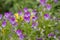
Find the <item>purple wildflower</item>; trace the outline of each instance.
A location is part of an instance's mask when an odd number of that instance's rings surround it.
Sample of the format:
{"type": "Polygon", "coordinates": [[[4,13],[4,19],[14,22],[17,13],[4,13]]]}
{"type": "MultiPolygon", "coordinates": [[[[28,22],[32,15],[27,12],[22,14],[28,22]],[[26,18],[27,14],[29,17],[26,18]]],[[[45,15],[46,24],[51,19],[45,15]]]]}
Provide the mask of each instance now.
{"type": "Polygon", "coordinates": [[[30,12],[25,12],[24,16],[26,17],[30,16],[30,12]]]}
{"type": "Polygon", "coordinates": [[[45,5],[47,0],[40,0],[41,5],[44,6],[45,5]]]}
{"type": "Polygon", "coordinates": [[[46,4],[46,9],[49,10],[50,10],[52,6],[50,5],[52,4],[46,4]]]}
{"type": "Polygon", "coordinates": [[[32,26],[33,28],[38,26],[38,22],[32,22],[32,26]]]}
{"type": "Polygon", "coordinates": [[[42,38],[38,38],[37,40],[44,40],[42,38]]]}
{"type": "Polygon", "coordinates": [[[35,17],[32,17],[32,21],[36,21],[37,20],[37,16],[33,16],[35,17]]]}
{"type": "Polygon", "coordinates": [[[45,21],[46,19],[47,21],[50,17],[50,15],[48,14],[44,14],[45,21]]]}
{"type": "Polygon", "coordinates": [[[22,14],[22,11],[18,11],[18,13],[21,17],[22,14]]]}
{"type": "Polygon", "coordinates": [[[16,34],[18,35],[20,40],[23,40],[24,38],[24,34],[23,36],[22,31],[18,29],[17,31],[16,29],[16,34]]]}
{"type": "Polygon", "coordinates": [[[4,15],[8,20],[11,15],[12,17],[12,13],[10,12],[6,12],[4,15]]]}
{"type": "Polygon", "coordinates": [[[14,24],[16,22],[14,17],[11,17],[9,21],[10,21],[11,24],[14,24]]]}
{"type": "Polygon", "coordinates": [[[19,37],[21,33],[22,35],[22,31],[18,29],[17,31],[16,29],[16,33],[19,37]]]}
{"type": "Polygon", "coordinates": [[[49,39],[50,37],[54,37],[56,35],[53,33],[49,33],[48,35],[49,39]]]}
{"type": "Polygon", "coordinates": [[[5,27],[6,26],[6,22],[5,19],[2,23],[2,27],[5,27]]]}
{"type": "Polygon", "coordinates": [[[20,40],[24,40],[24,35],[22,33],[19,37],[20,40]]]}
{"type": "Polygon", "coordinates": [[[2,18],[2,14],[0,14],[0,21],[2,18]]]}
{"type": "Polygon", "coordinates": [[[28,10],[28,8],[24,8],[24,12],[27,12],[28,10]]]}
{"type": "Polygon", "coordinates": [[[11,25],[14,26],[14,27],[19,25],[18,24],[16,21],[14,24],[11,25]]]}
{"type": "Polygon", "coordinates": [[[36,10],[34,10],[32,11],[35,16],[37,14],[36,10]]]}
{"type": "Polygon", "coordinates": [[[59,0],[54,0],[55,3],[59,2],[57,1],[59,0]]]}
{"type": "Polygon", "coordinates": [[[26,17],[25,15],[24,17],[24,21],[29,22],[30,22],[30,16],[26,17]]]}

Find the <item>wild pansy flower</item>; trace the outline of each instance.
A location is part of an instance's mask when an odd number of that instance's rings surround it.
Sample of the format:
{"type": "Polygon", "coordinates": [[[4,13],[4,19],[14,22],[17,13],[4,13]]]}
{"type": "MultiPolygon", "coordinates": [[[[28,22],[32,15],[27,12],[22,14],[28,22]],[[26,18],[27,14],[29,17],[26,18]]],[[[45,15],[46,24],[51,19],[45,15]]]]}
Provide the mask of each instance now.
{"type": "Polygon", "coordinates": [[[20,40],[24,40],[24,35],[22,34],[20,34],[19,38],[20,40]]]}
{"type": "Polygon", "coordinates": [[[11,16],[11,12],[5,12],[4,16],[7,18],[10,16],[11,16]]]}
{"type": "Polygon", "coordinates": [[[23,40],[24,38],[24,36],[21,30],[17,29],[19,30],[16,30],[16,34],[18,35],[20,40],[23,40]]]}
{"type": "Polygon", "coordinates": [[[32,28],[36,28],[38,26],[38,22],[32,22],[32,28]]]}
{"type": "Polygon", "coordinates": [[[37,14],[36,10],[33,10],[31,14],[32,15],[36,15],[37,14]]]}
{"type": "Polygon", "coordinates": [[[6,26],[6,22],[5,19],[2,23],[2,27],[5,27],[6,26]]]}
{"type": "Polygon", "coordinates": [[[33,16],[35,17],[32,17],[32,21],[36,21],[38,17],[37,16],[33,16]]]}
{"type": "Polygon", "coordinates": [[[30,16],[26,17],[25,15],[24,18],[25,23],[26,22],[30,22],[30,16]]]}
{"type": "Polygon", "coordinates": [[[47,0],[40,0],[40,4],[43,6],[46,4],[47,0]]]}
{"type": "Polygon", "coordinates": [[[19,37],[22,33],[22,31],[18,29],[17,31],[16,29],[16,33],[19,37]]]}
{"type": "Polygon", "coordinates": [[[0,14],[0,21],[2,18],[2,14],[0,14]]]}
{"type": "Polygon", "coordinates": [[[51,32],[51,33],[48,34],[49,39],[50,37],[54,37],[55,35],[55,34],[51,32]]]}
{"type": "Polygon", "coordinates": [[[52,8],[51,4],[46,4],[46,9],[49,10],[52,8]]]}
{"type": "Polygon", "coordinates": [[[54,0],[55,3],[59,2],[57,1],[59,0],[54,0]]]}
{"type": "Polygon", "coordinates": [[[24,12],[27,12],[28,10],[28,8],[24,8],[24,12]]]}
{"type": "Polygon", "coordinates": [[[30,16],[30,12],[25,12],[24,15],[26,17],[30,16]]]}
{"type": "Polygon", "coordinates": [[[50,19],[50,15],[48,14],[44,14],[44,16],[45,20],[46,20],[50,19]]]}
{"type": "Polygon", "coordinates": [[[11,17],[9,21],[10,21],[11,24],[13,24],[17,21],[15,21],[15,17],[11,17]]]}
{"type": "Polygon", "coordinates": [[[19,16],[21,16],[22,15],[22,11],[18,11],[19,16]]]}
{"type": "Polygon", "coordinates": [[[16,22],[13,24],[12,25],[13,27],[18,26],[18,23],[16,22]]]}

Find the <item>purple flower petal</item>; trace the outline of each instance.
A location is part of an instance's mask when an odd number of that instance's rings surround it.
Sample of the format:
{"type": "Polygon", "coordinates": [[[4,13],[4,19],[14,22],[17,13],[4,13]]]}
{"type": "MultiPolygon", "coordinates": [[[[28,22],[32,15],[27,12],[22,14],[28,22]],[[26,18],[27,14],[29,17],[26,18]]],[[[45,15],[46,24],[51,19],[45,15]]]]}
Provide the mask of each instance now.
{"type": "Polygon", "coordinates": [[[11,24],[14,24],[16,22],[14,17],[11,17],[9,21],[10,21],[11,24]]]}
{"type": "Polygon", "coordinates": [[[44,6],[45,5],[47,0],[40,0],[41,5],[44,6]]]}
{"type": "Polygon", "coordinates": [[[0,21],[2,18],[2,14],[0,14],[0,21]]]}
{"type": "Polygon", "coordinates": [[[28,8],[24,8],[24,12],[27,12],[28,10],[28,8]]]}
{"type": "Polygon", "coordinates": [[[48,10],[50,10],[52,6],[50,5],[52,4],[46,4],[47,11],[48,10]]]}
{"type": "Polygon", "coordinates": [[[47,21],[50,17],[50,15],[48,14],[44,14],[45,21],[46,19],[47,21]]]}
{"type": "Polygon", "coordinates": [[[18,11],[18,13],[21,17],[22,14],[22,11],[18,11]]]}
{"type": "Polygon", "coordinates": [[[29,22],[30,22],[30,16],[26,17],[24,15],[24,21],[29,22]]]}
{"type": "Polygon", "coordinates": [[[37,27],[38,26],[38,22],[32,22],[32,27],[37,27]]]}
{"type": "Polygon", "coordinates": [[[24,16],[28,17],[29,15],[30,17],[30,12],[25,12],[24,16]]]}
{"type": "Polygon", "coordinates": [[[19,37],[22,33],[22,31],[18,29],[17,31],[16,29],[16,33],[19,37]]]}
{"type": "Polygon", "coordinates": [[[37,16],[33,16],[35,17],[32,17],[32,21],[36,21],[37,20],[37,16]]]}
{"type": "Polygon", "coordinates": [[[3,21],[2,23],[2,27],[5,27],[6,25],[6,21],[3,21]]]}
{"type": "Polygon", "coordinates": [[[48,37],[54,37],[56,35],[54,33],[50,33],[49,32],[48,37]]]}

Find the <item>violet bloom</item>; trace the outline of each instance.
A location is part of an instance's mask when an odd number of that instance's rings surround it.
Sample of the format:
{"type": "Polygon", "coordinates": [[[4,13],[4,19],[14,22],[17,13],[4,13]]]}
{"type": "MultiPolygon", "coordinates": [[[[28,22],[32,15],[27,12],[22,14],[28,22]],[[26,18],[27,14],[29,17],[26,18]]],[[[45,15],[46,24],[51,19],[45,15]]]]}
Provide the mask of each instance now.
{"type": "Polygon", "coordinates": [[[26,17],[30,16],[30,12],[25,12],[24,16],[26,17]]]}
{"type": "Polygon", "coordinates": [[[19,37],[22,33],[22,31],[18,29],[17,31],[16,29],[16,33],[19,37]]]}
{"type": "Polygon", "coordinates": [[[24,8],[24,12],[27,12],[28,10],[28,8],[24,8]]]}
{"type": "Polygon", "coordinates": [[[20,40],[24,40],[24,35],[22,34],[20,34],[19,38],[20,40]]]}
{"type": "Polygon", "coordinates": [[[22,11],[18,11],[18,13],[21,17],[22,14],[22,11]]]}
{"type": "Polygon", "coordinates": [[[29,23],[30,21],[30,16],[27,16],[29,17],[24,16],[24,21],[29,23]]]}
{"type": "Polygon", "coordinates": [[[4,15],[8,20],[9,18],[12,14],[11,12],[6,12],[4,15]]]}
{"type": "Polygon", "coordinates": [[[50,17],[50,15],[48,14],[44,14],[45,21],[46,19],[47,21],[50,17]]]}
{"type": "Polygon", "coordinates": [[[49,10],[52,8],[51,4],[46,4],[46,9],[49,10]]]}
{"type": "Polygon", "coordinates": [[[33,16],[35,17],[32,17],[32,21],[36,21],[37,20],[37,16],[33,16]]]}
{"type": "Polygon", "coordinates": [[[6,22],[5,19],[2,23],[2,27],[5,27],[6,26],[6,22]]]}
{"type": "Polygon", "coordinates": [[[49,33],[48,35],[49,39],[50,37],[54,37],[56,35],[53,33],[49,33]]]}
{"type": "Polygon", "coordinates": [[[19,25],[18,24],[16,21],[14,24],[11,25],[14,26],[14,27],[19,25]]]}
{"type": "Polygon", "coordinates": [[[40,0],[41,5],[44,6],[46,4],[47,0],[40,0]]]}
{"type": "Polygon", "coordinates": [[[16,22],[14,17],[11,17],[9,21],[10,21],[11,24],[14,24],[16,22]]]}
{"type": "Polygon", "coordinates": [[[36,10],[31,11],[33,12],[33,15],[36,15],[37,14],[36,10]]]}
{"type": "Polygon", "coordinates": [[[2,14],[0,14],[0,21],[2,18],[2,14]]]}
{"type": "Polygon", "coordinates": [[[42,38],[38,38],[37,40],[44,40],[42,38]]]}
{"type": "Polygon", "coordinates": [[[37,27],[38,26],[38,22],[32,22],[32,28],[37,27]]]}
{"type": "Polygon", "coordinates": [[[54,0],[55,3],[59,2],[57,1],[59,0],[54,0]]]}

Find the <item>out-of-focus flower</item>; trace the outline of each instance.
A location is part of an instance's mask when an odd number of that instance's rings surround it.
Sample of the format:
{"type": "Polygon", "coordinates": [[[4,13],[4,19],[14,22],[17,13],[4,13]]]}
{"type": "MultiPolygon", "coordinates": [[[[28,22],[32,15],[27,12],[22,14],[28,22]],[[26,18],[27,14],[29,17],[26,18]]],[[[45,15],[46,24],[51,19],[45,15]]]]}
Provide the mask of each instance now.
{"type": "Polygon", "coordinates": [[[50,37],[54,37],[55,35],[55,34],[51,32],[51,33],[48,34],[49,39],[50,37]]]}
{"type": "Polygon", "coordinates": [[[59,2],[57,1],[59,0],[54,0],[55,3],[59,2]]]}
{"type": "Polygon", "coordinates": [[[2,18],[2,14],[0,14],[0,21],[2,18]]]}
{"type": "Polygon", "coordinates": [[[49,10],[52,8],[51,4],[46,4],[46,9],[49,10]]]}
{"type": "Polygon", "coordinates": [[[50,17],[50,15],[48,14],[44,14],[45,21],[46,19],[47,21],[50,17]]]}
{"type": "Polygon", "coordinates": [[[38,26],[38,22],[32,22],[32,28],[36,27],[35,28],[38,26]]]}
{"type": "Polygon", "coordinates": [[[24,8],[24,12],[27,12],[28,10],[28,8],[24,8]]]}
{"type": "Polygon", "coordinates": [[[16,30],[16,34],[18,35],[20,40],[23,40],[24,38],[24,36],[21,30],[17,29],[19,30],[16,30]]]}
{"type": "Polygon", "coordinates": [[[37,13],[36,10],[33,10],[32,13],[34,15],[38,14],[37,13]]]}
{"type": "Polygon", "coordinates": [[[16,19],[19,19],[19,17],[18,13],[15,13],[14,15],[16,19]]]}
{"type": "Polygon", "coordinates": [[[21,33],[22,35],[22,31],[18,29],[17,31],[16,29],[16,33],[19,37],[21,33]]]}
{"type": "Polygon", "coordinates": [[[37,20],[37,16],[33,16],[35,17],[32,17],[32,21],[36,21],[37,20]]]}
{"type": "Polygon", "coordinates": [[[42,38],[38,38],[37,40],[44,40],[42,38]]]}
{"type": "Polygon", "coordinates": [[[9,21],[10,21],[11,24],[14,24],[16,21],[14,17],[11,17],[9,21]]]}
{"type": "Polygon", "coordinates": [[[14,26],[14,27],[19,25],[18,24],[16,21],[14,24],[11,25],[14,26]]]}
{"type": "Polygon", "coordinates": [[[22,11],[18,11],[18,13],[21,17],[22,14],[22,11]]]}
{"type": "Polygon", "coordinates": [[[25,12],[24,16],[26,17],[30,16],[30,12],[25,12]]]}
{"type": "Polygon", "coordinates": [[[46,4],[47,0],[40,0],[40,4],[43,6],[46,4]]]}
{"type": "Polygon", "coordinates": [[[20,40],[24,40],[24,35],[22,33],[19,37],[20,40]]]}
{"type": "Polygon", "coordinates": [[[13,14],[10,12],[5,12],[4,16],[7,18],[8,18],[13,14]]]}
{"type": "Polygon", "coordinates": [[[2,23],[2,27],[5,27],[6,26],[6,22],[5,19],[2,23]]]}
{"type": "Polygon", "coordinates": [[[26,22],[30,22],[30,16],[26,17],[25,15],[24,18],[25,23],[26,22]]]}

